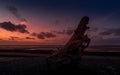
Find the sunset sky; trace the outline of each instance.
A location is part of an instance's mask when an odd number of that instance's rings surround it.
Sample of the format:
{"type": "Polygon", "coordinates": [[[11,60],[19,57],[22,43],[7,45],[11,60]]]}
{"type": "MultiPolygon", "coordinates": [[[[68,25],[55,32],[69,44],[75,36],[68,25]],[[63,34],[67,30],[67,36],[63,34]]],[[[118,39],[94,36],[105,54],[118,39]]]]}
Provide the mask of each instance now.
{"type": "Polygon", "coordinates": [[[120,1],[118,0],[0,0],[0,45],[37,45],[46,44],[50,45],[57,44],[57,45],[61,44],[65,44],[69,39],[72,34],[72,33],[77,26],[80,20],[83,16],[89,16],[90,20],[88,26],[89,24],[90,29],[87,32],[88,35],[91,39],[92,40],[91,45],[120,45],[120,1]]]}

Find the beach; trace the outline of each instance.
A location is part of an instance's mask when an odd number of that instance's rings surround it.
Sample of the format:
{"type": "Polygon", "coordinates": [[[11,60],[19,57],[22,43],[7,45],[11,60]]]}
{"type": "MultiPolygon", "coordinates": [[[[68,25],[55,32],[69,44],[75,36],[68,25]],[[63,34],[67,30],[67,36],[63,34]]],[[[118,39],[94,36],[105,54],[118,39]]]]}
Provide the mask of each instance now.
{"type": "Polygon", "coordinates": [[[28,50],[27,52],[22,50],[20,52],[19,50],[14,52],[14,50],[12,51],[2,51],[1,49],[0,56],[0,75],[44,75],[48,74],[48,75],[52,74],[59,75],[65,74],[65,71],[68,74],[77,75],[81,75],[79,74],[86,75],[90,74],[93,75],[120,75],[120,57],[114,54],[115,55],[110,55],[113,53],[111,53],[107,55],[105,54],[106,52],[101,53],[97,51],[97,53],[95,51],[93,52],[91,52],[87,50],[86,51],[82,57],[82,59],[77,59],[81,61],[76,65],[71,63],[67,64],[65,64],[61,65],[61,63],[59,63],[61,66],[54,66],[54,64],[52,64],[53,66],[52,68],[48,66],[47,56],[48,58],[51,54],[50,52],[44,51],[30,51],[28,50]],[[95,54],[99,54],[97,55],[95,54]]]}

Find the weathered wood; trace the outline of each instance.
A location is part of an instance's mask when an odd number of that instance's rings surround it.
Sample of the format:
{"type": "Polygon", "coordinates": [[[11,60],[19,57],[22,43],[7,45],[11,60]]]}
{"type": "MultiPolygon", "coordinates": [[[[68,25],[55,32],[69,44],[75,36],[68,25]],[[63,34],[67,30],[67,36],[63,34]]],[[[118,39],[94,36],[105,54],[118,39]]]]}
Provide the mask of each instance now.
{"type": "Polygon", "coordinates": [[[74,62],[76,63],[80,60],[85,48],[89,46],[90,40],[87,35],[85,35],[86,30],[90,28],[87,26],[87,25],[89,21],[89,17],[85,16],[81,19],[81,20],[78,26],[74,32],[74,33],[71,38],[61,50],[55,54],[49,57],[48,57],[47,61],[49,65],[52,65],[57,66],[54,64],[60,65],[69,63],[74,62]]]}

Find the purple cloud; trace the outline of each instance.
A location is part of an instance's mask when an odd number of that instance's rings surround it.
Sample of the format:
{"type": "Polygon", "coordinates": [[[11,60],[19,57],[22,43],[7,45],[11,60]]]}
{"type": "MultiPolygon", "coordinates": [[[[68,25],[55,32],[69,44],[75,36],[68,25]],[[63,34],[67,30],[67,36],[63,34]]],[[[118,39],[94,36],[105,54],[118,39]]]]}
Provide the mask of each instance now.
{"type": "Polygon", "coordinates": [[[20,25],[22,24],[16,25],[10,22],[2,22],[4,23],[0,23],[0,28],[4,29],[8,31],[15,32],[25,33],[29,33],[28,30],[25,29],[27,28],[26,25],[20,25]]]}
{"type": "Polygon", "coordinates": [[[120,28],[115,28],[111,29],[108,29],[98,34],[103,35],[111,35],[112,34],[116,36],[120,36],[120,28]]]}
{"type": "Polygon", "coordinates": [[[26,37],[26,39],[30,39],[34,40],[35,38],[30,37],[26,37]]]}
{"type": "Polygon", "coordinates": [[[50,32],[40,32],[39,34],[35,33],[30,34],[33,36],[35,36],[40,39],[52,38],[56,37],[56,35],[50,32]]]}

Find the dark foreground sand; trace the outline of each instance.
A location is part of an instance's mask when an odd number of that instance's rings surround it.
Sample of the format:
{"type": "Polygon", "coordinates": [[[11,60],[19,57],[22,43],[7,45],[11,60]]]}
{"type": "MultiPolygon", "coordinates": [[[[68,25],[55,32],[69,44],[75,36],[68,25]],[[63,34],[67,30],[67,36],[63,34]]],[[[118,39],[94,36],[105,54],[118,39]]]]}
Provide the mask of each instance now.
{"type": "Polygon", "coordinates": [[[72,64],[63,65],[59,67],[54,66],[54,68],[48,68],[47,62],[46,61],[46,57],[42,56],[40,57],[0,57],[0,75],[47,75],[45,74],[50,75],[64,75],[62,74],[70,75],[68,74],[77,75],[120,75],[120,57],[111,57],[109,56],[110,57],[104,56],[106,57],[100,56],[83,56],[82,61],[77,66],[72,64]]]}

